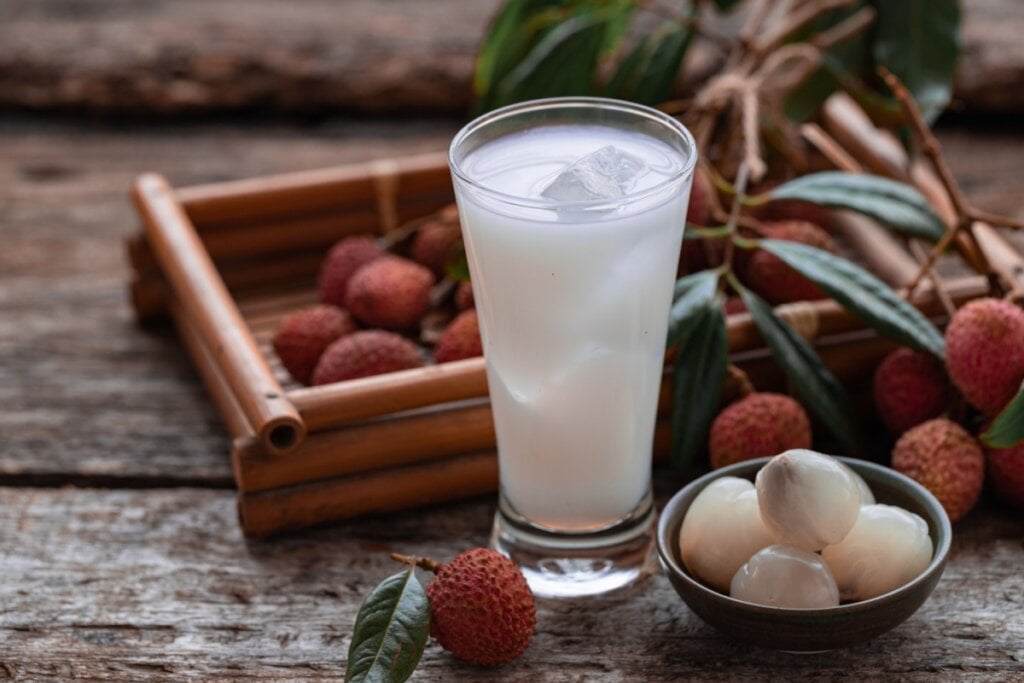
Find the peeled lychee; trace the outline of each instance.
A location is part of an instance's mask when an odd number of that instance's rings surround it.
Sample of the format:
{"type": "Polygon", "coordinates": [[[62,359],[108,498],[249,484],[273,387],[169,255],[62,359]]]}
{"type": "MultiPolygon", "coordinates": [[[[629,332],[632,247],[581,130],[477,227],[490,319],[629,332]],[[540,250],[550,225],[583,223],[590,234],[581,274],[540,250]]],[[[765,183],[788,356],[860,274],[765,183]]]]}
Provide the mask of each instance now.
{"type": "Polygon", "coordinates": [[[443,332],[435,348],[435,359],[437,363],[444,363],[483,355],[482,344],[479,329],[477,313],[473,308],[458,315],[443,332]]]}
{"type": "Polygon", "coordinates": [[[803,408],[792,398],[780,394],[755,392],[729,405],[718,415],[712,424],[709,437],[709,449],[712,468],[717,468],[741,461],[759,457],[774,456],[786,450],[797,448],[809,448],[811,444],[811,429],[809,420],[803,408]]]}
{"type": "Polygon", "coordinates": [[[333,246],[322,263],[318,281],[318,291],[321,302],[343,307],[349,280],[356,271],[368,263],[387,254],[372,239],[365,237],[348,237],[340,240],[333,246]]]}
{"type": "Polygon", "coordinates": [[[839,594],[835,581],[828,568],[817,554],[796,547],[785,545],[770,545],[752,556],[737,572],[731,582],[730,597],[757,604],[785,608],[824,608],[838,606],[839,594]]]}
{"type": "Polygon", "coordinates": [[[945,333],[946,347],[946,364],[951,379],[969,403],[988,415],[995,415],[1010,401],[1020,388],[1024,375],[1024,310],[1008,302],[991,298],[973,300],[957,311],[950,322],[945,333]]]}
{"type": "Polygon", "coordinates": [[[938,416],[946,409],[948,398],[948,383],[943,365],[929,354],[902,347],[887,355],[874,372],[873,389],[874,402],[879,415],[888,428],[895,434],[901,434],[912,427],[927,420],[938,416]]]}
{"type": "Polygon", "coordinates": [[[534,632],[536,621],[534,598],[520,570],[510,559],[490,549],[478,548],[461,553],[449,563],[440,565],[435,577],[426,588],[431,610],[431,635],[447,650],[457,657],[472,663],[490,665],[506,663],[520,656],[528,646],[534,632]]]}
{"type": "Polygon", "coordinates": [[[854,525],[859,514],[861,498],[859,486],[846,468],[830,456],[807,450],[791,450],[776,456],[758,472],[755,483],[762,520],[779,542],[814,552],[841,541],[854,525]]]}
{"type": "Polygon", "coordinates": [[[461,230],[457,223],[446,223],[438,221],[429,221],[419,227],[410,247],[409,255],[412,260],[426,267],[437,277],[442,277],[445,273],[448,262],[453,250],[461,238],[461,230]]]}
{"type": "Polygon", "coordinates": [[[312,384],[319,385],[418,367],[424,363],[417,347],[407,339],[399,335],[379,330],[367,330],[353,333],[334,342],[324,351],[312,374],[312,384]]]}
{"type": "Polygon", "coordinates": [[[992,490],[1001,501],[1016,508],[1024,509],[1024,440],[1011,447],[1002,449],[986,449],[985,453],[987,468],[986,477],[990,483],[992,490]]]}
{"type": "MultiPolygon", "coordinates": [[[[762,249],[757,249],[749,256],[745,268],[745,278],[750,287],[773,305],[796,301],[810,301],[827,298],[818,286],[793,269],[776,256],[762,249]]],[[[765,224],[763,237],[773,239],[797,242],[833,253],[837,251],[835,243],[827,233],[815,224],[804,221],[792,220],[765,224]]]]}
{"type": "Polygon", "coordinates": [[[318,305],[294,313],[285,318],[273,339],[273,346],[283,366],[295,380],[308,385],[314,369],[324,350],[335,340],[356,331],[357,327],[346,311],[330,305],[318,305]]]}
{"type": "Polygon", "coordinates": [[[958,521],[971,510],[977,501],[982,489],[984,470],[984,457],[979,445],[970,434],[957,424],[945,418],[938,418],[923,423],[906,432],[897,442],[892,453],[892,467],[915,480],[931,492],[944,507],[951,521],[958,521]]]}
{"type": "Polygon", "coordinates": [[[722,477],[712,482],[699,493],[688,509],[680,529],[679,538],[680,557],[687,569],[699,579],[721,591],[727,591],[736,572],[755,552],[775,542],[761,519],[754,485],[748,480],[736,477],[722,477]]]}
{"type": "Polygon", "coordinates": [[[454,297],[454,302],[457,310],[462,311],[467,310],[474,307],[475,301],[474,294],[470,280],[460,281],[456,289],[454,297]]]}
{"type": "Polygon", "coordinates": [[[932,560],[933,548],[927,524],[920,516],[895,506],[877,504],[862,507],[856,522],[848,534],[839,543],[823,548],[821,555],[834,577],[843,600],[866,600],[896,589],[918,576],[932,560]]]}
{"type": "Polygon", "coordinates": [[[396,257],[388,257],[373,261],[358,270],[351,278],[345,297],[345,306],[353,316],[366,325],[391,330],[403,330],[415,327],[430,306],[430,290],[435,278],[427,268],[408,260],[396,257]]]}

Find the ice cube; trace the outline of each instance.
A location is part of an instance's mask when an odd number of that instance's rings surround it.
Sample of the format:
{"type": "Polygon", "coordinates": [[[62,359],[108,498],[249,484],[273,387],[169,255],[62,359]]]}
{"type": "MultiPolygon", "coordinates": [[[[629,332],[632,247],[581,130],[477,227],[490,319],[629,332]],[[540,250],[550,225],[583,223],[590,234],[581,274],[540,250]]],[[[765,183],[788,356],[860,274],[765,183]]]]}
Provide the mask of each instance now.
{"type": "Polygon", "coordinates": [[[577,160],[555,178],[541,193],[543,197],[557,201],[572,202],[600,199],[614,199],[622,197],[631,187],[634,181],[647,169],[642,159],[617,148],[611,144],[577,160]]]}

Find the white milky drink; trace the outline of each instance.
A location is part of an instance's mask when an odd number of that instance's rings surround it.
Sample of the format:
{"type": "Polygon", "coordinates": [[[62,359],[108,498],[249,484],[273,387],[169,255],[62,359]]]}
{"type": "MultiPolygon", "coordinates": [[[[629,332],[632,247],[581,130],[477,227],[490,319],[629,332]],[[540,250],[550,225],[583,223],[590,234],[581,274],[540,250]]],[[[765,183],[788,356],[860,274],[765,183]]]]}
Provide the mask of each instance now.
{"type": "Polygon", "coordinates": [[[633,512],[649,489],[652,443],[670,307],[690,184],[678,180],[687,159],[666,143],[643,132],[602,125],[553,124],[536,127],[485,142],[460,160],[461,173],[478,187],[456,185],[481,328],[497,436],[501,486],[504,497],[516,511],[536,525],[559,531],[587,531],[611,526],[633,512]]]}

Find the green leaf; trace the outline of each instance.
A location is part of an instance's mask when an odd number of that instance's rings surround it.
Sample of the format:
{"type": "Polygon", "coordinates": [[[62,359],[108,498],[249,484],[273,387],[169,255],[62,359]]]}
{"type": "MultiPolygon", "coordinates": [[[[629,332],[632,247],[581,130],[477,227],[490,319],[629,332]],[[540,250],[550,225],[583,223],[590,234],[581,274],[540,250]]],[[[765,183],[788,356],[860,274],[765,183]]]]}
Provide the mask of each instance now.
{"type": "Polygon", "coordinates": [[[989,427],[981,436],[982,441],[987,445],[994,448],[1009,448],[1024,440],[1024,383],[1022,383],[1020,390],[1007,406],[1002,410],[989,427]]]}
{"type": "Polygon", "coordinates": [[[561,20],[563,8],[570,0],[508,0],[494,19],[485,36],[478,52],[474,80],[474,91],[479,99],[482,111],[493,107],[490,103],[495,86],[521,61],[540,38],[544,31],[561,20]]]}
{"type": "Polygon", "coordinates": [[[950,98],[953,78],[961,46],[960,28],[961,14],[958,0],[874,0],[873,4],[877,13],[873,34],[872,53],[876,62],[886,67],[901,79],[916,99],[926,120],[931,124],[946,106],[950,98]]]}
{"type": "Polygon", "coordinates": [[[879,176],[837,171],[828,171],[798,177],[775,188],[768,194],[769,200],[799,200],[831,208],[847,209],[866,215],[899,232],[937,242],[945,235],[946,227],[921,193],[910,185],[879,176]]]}
{"type": "Polygon", "coordinates": [[[640,41],[620,63],[605,89],[607,96],[653,105],[663,102],[670,96],[685,54],[691,42],[692,34],[688,28],[677,23],[667,22],[640,41]]]}
{"type": "Polygon", "coordinates": [[[445,273],[447,277],[456,282],[460,282],[470,280],[470,273],[467,255],[464,244],[460,244],[450,253],[445,265],[445,273]]]}
{"type": "Polygon", "coordinates": [[[559,24],[536,44],[516,67],[497,84],[492,106],[498,107],[520,101],[547,97],[590,94],[593,90],[594,75],[603,44],[608,22],[606,18],[592,11],[571,18],[559,24]]]}
{"type": "Polygon", "coordinates": [[[709,428],[718,407],[726,372],[728,340],[724,315],[719,298],[716,294],[704,305],[697,308],[680,335],[680,348],[677,354],[673,376],[671,461],[676,470],[686,470],[706,442],[709,428]]]}
{"type": "Polygon", "coordinates": [[[901,298],[885,283],[858,265],[826,251],[795,242],[769,239],[758,242],[761,248],[773,254],[816,284],[851,313],[882,334],[914,348],[929,352],[941,360],[944,356],[944,340],[940,331],[919,311],[901,298]]]}
{"type": "Polygon", "coordinates": [[[818,418],[838,439],[848,454],[859,453],[859,444],[855,427],[850,417],[851,413],[848,396],[844,388],[823,363],[808,342],[777,316],[769,305],[749,289],[740,287],[740,294],[754,322],[806,408],[818,418]]]}
{"type": "Polygon", "coordinates": [[[705,270],[687,276],[677,281],[674,294],[674,302],[669,314],[668,335],[667,346],[671,347],[678,343],[682,335],[689,331],[693,318],[701,313],[702,309],[710,305],[717,293],[719,274],[711,270],[705,270]]]}
{"type": "Polygon", "coordinates": [[[423,653],[430,627],[430,608],[427,596],[411,567],[407,570],[389,577],[376,587],[363,603],[357,616],[350,645],[345,679],[346,683],[399,683],[406,680],[412,673],[423,653]]]}

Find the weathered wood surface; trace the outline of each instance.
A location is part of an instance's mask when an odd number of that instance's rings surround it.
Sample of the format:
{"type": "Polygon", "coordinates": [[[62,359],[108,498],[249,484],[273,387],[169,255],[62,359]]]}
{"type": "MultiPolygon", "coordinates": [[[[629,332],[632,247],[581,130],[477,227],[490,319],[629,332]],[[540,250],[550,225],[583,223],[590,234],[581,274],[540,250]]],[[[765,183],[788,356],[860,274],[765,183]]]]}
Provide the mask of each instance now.
{"type": "MultiPolygon", "coordinates": [[[[338,679],[342,672],[354,613],[372,585],[394,570],[384,551],[399,550],[445,558],[487,539],[493,503],[487,500],[355,522],[262,543],[245,543],[237,529],[224,431],[173,335],[136,329],[125,298],[122,238],[136,229],[126,192],[135,173],[162,170],[177,185],[249,176],[443,148],[457,124],[451,122],[329,123],[307,128],[201,125],[120,129],[0,119],[0,533],[0,677],[28,680],[85,678],[119,680],[338,679]]],[[[432,645],[415,680],[614,681],[734,680],[740,677],[1011,680],[1024,678],[1024,521],[987,506],[956,527],[956,543],[946,576],[919,614],[891,634],[849,651],[799,658],[729,643],[679,603],[664,577],[655,576],[630,593],[594,603],[542,606],[537,638],[524,659],[494,672],[460,664],[432,645]]],[[[942,131],[947,153],[970,195],[990,208],[1021,215],[1020,178],[1024,176],[1020,133],[942,131]]],[[[662,502],[679,484],[663,474],[658,481],[662,502]]]]}
{"type": "MultiPolygon", "coordinates": [[[[447,558],[470,545],[486,543],[492,504],[480,502],[347,524],[272,542],[246,544],[237,531],[229,492],[186,489],[140,491],[0,489],[0,576],[0,674],[19,679],[107,678],[122,681],[247,679],[339,679],[343,674],[350,631],[358,605],[375,583],[398,569],[385,556],[391,550],[447,558]]],[[[524,657],[503,668],[488,670],[459,663],[435,645],[429,645],[414,681],[623,681],[734,680],[745,677],[834,678],[853,676],[860,680],[1011,680],[1024,678],[1024,583],[1021,579],[1022,523],[1009,515],[985,507],[958,524],[949,565],[935,593],[916,615],[893,631],[859,647],[821,655],[788,655],[739,645],[724,638],[688,611],[661,574],[614,598],[573,603],[542,603],[538,616],[538,633],[524,657]]]]}
{"type": "MultiPolygon", "coordinates": [[[[462,113],[468,104],[476,46],[500,0],[307,0],[298,4],[267,0],[195,0],[114,2],[110,0],[10,0],[0,3],[0,107],[116,113],[128,111],[162,114],[232,110],[255,110],[315,114],[335,112],[462,113]]],[[[1024,28],[1024,7],[1016,0],[965,0],[964,52],[955,92],[963,110],[974,112],[1024,112],[1024,44],[1018,38],[1024,28]]]]}

